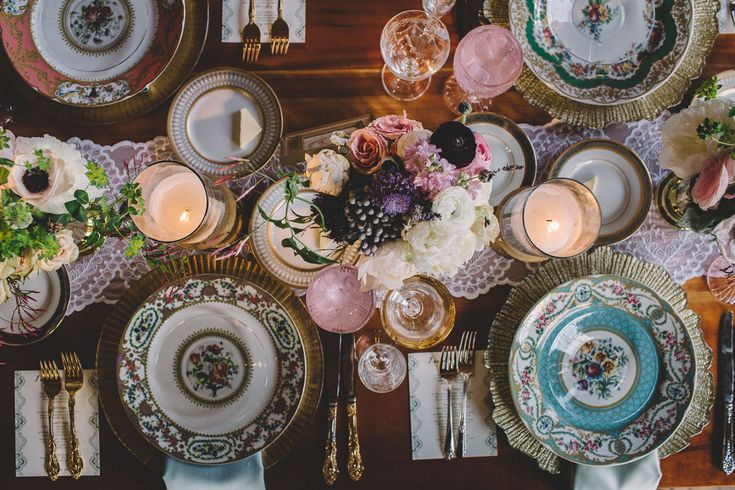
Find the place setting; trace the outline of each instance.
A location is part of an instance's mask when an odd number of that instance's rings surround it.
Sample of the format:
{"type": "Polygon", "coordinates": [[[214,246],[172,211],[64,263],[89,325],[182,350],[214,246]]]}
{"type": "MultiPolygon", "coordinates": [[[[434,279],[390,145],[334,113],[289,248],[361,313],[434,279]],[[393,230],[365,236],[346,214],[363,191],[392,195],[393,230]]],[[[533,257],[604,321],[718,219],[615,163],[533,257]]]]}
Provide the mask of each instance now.
{"type": "Polygon", "coordinates": [[[478,480],[546,488],[567,479],[576,490],[645,490],[694,483],[722,483],[735,470],[733,324],[735,297],[735,71],[699,77],[718,31],[727,31],[718,0],[593,0],[503,1],[427,0],[406,10],[378,4],[356,15],[350,5],[310,7],[309,29],[349,27],[352,45],[372,54],[338,52],[316,61],[307,41],[305,0],[222,0],[212,9],[222,33],[208,33],[211,2],[177,0],[0,1],[0,37],[8,86],[0,95],[0,354],[13,380],[15,470],[7,485],[32,476],[38,486],[90,477],[101,487],[116,488],[115,476],[127,471],[147,489],[385,486],[387,471],[398,486],[473,486],[478,480]],[[152,139],[130,142],[122,131],[129,128],[152,139]],[[117,462],[110,444],[132,457],[117,462]],[[99,135],[103,125],[108,145],[80,132],[99,135]]]}

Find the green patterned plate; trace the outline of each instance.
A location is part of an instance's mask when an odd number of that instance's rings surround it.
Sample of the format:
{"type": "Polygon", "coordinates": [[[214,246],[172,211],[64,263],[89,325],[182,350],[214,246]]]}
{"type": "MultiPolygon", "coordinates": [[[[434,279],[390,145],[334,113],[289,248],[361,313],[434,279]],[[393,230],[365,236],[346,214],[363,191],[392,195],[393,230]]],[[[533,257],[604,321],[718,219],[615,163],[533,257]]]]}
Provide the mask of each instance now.
{"type": "Polygon", "coordinates": [[[148,441],[169,455],[191,463],[214,464],[240,460],[264,448],[284,431],[293,417],[301,397],[305,381],[305,359],[302,341],[292,319],[282,305],[266,291],[248,282],[233,277],[202,275],[164,286],[148,298],[134,314],[123,334],[118,364],[118,384],[121,398],[134,425],[148,441]]]}

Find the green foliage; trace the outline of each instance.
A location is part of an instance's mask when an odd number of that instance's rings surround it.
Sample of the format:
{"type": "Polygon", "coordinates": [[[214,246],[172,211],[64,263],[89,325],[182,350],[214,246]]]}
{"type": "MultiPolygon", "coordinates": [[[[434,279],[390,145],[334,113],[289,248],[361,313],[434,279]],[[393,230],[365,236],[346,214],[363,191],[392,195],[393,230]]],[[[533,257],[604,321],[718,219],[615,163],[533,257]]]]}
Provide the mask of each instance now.
{"type": "Polygon", "coordinates": [[[34,219],[31,206],[22,201],[18,201],[9,203],[1,209],[3,221],[12,229],[17,230],[24,229],[31,225],[34,219]]]}
{"type": "Polygon", "coordinates": [[[9,142],[10,140],[6,130],[2,127],[0,127],[0,150],[9,148],[9,142]]]}
{"type": "Polygon", "coordinates": [[[696,203],[692,203],[687,206],[682,217],[678,223],[679,225],[700,233],[709,233],[722,221],[734,215],[735,215],[735,199],[722,199],[716,209],[708,210],[702,210],[696,203]]]}
{"type": "Polygon", "coordinates": [[[33,151],[33,155],[36,157],[36,166],[39,170],[46,171],[46,172],[50,170],[51,163],[51,159],[46,155],[42,149],[37,149],[33,151]]]}
{"type": "Polygon", "coordinates": [[[109,184],[109,179],[103,167],[96,162],[90,160],[85,164],[86,170],[85,174],[89,180],[91,185],[96,188],[101,189],[105,187],[109,184]]]}
{"type": "Polygon", "coordinates": [[[127,258],[131,258],[136,256],[141,253],[145,245],[145,237],[142,233],[137,233],[129,237],[128,245],[124,252],[124,256],[127,258]]]}
{"type": "Polygon", "coordinates": [[[707,79],[697,88],[695,92],[695,96],[701,98],[705,100],[710,100],[716,98],[718,90],[722,88],[722,86],[719,82],[718,77],[714,76],[714,77],[707,79]]]}

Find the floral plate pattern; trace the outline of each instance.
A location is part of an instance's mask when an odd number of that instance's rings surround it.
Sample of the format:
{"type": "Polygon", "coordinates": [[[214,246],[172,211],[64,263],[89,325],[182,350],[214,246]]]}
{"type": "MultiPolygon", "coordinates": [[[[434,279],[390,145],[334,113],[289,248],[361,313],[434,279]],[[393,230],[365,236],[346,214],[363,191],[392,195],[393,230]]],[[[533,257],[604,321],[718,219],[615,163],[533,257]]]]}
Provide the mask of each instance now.
{"type": "MultiPolygon", "coordinates": [[[[525,318],[517,331],[510,355],[509,382],[515,405],[522,421],[533,435],[546,447],[558,456],[578,464],[601,465],[625,463],[642,457],[661,446],[673,433],[687,410],[694,394],[694,348],[687,329],[669,304],[662,300],[650,289],[632,280],[613,276],[590,276],[560,285],[541,299],[525,318]],[[597,430],[588,430],[566,423],[559,404],[542,384],[546,378],[539,371],[544,369],[542,354],[545,342],[554,341],[553,335],[559,332],[557,325],[582,308],[612,309],[634,318],[648,329],[658,352],[661,371],[655,391],[641,414],[631,422],[617,427],[601,427],[597,430]]],[[[581,367],[586,376],[578,372],[572,374],[579,382],[584,381],[599,380],[607,362],[610,375],[632,361],[630,354],[614,345],[622,342],[605,340],[601,339],[583,345],[571,355],[572,371],[581,367]]],[[[632,352],[637,358],[637,368],[643,372],[656,371],[656,364],[646,364],[645,357],[654,355],[632,344],[632,352]]]]}
{"type": "Polygon", "coordinates": [[[648,0],[644,1],[606,0],[577,0],[567,9],[572,11],[568,19],[559,20],[553,17],[554,4],[570,3],[570,0],[511,0],[509,7],[511,29],[522,44],[527,65],[536,76],[552,89],[562,95],[581,102],[598,105],[615,105],[634,100],[650,92],[667,80],[674,71],[687,48],[691,35],[692,0],[648,0]],[[625,29],[625,24],[637,23],[630,29],[634,32],[604,34],[605,29],[625,29]],[[567,24],[574,33],[560,36],[557,32],[559,24],[567,24]]]}
{"type": "MultiPolygon", "coordinates": [[[[303,393],[306,367],[302,340],[288,313],[268,292],[254,285],[233,277],[207,275],[185,279],[162,288],[148,298],[129,321],[120,345],[117,380],[120,396],[132,422],[145,438],[160,450],[173,457],[196,464],[216,464],[240,460],[264,448],[286,429],[296,410],[303,393]],[[263,384],[273,387],[269,398],[268,390],[256,391],[257,363],[252,362],[246,340],[217,328],[194,328],[195,334],[176,340],[176,332],[190,311],[228,308],[244,322],[249,322],[268,338],[263,362],[275,362],[275,378],[263,384]],[[162,359],[171,359],[173,370],[163,382],[174,379],[183,401],[174,407],[165,399],[159,373],[171,368],[159,368],[162,359]],[[238,414],[254,398],[257,408],[255,418],[234,418],[226,414],[238,414]],[[152,360],[147,357],[155,352],[166,354],[167,350],[159,350],[162,345],[171,344],[171,357],[161,355],[152,360]]],[[[215,316],[209,315],[201,321],[205,324],[215,322],[215,316]]],[[[254,330],[240,329],[246,335],[254,330]]]]}

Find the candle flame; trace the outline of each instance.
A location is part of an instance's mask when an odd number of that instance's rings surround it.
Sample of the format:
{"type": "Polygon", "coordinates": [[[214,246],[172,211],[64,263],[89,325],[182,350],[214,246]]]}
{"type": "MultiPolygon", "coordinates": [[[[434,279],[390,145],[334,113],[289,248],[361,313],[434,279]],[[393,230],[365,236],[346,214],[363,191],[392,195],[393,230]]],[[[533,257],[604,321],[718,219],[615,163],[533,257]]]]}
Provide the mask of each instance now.
{"type": "Polygon", "coordinates": [[[560,226],[559,222],[549,219],[547,221],[546,219],[547,225],[547,231],[550,233],[554,232],[559,230],[560,226]]]}
{"type": "Polygon", "coordinates": [[[190,218],[190,211],[189,209],[185,209],[181,214],[179,218],[180,221],[183,222],[188,222],[190,218]]]}

